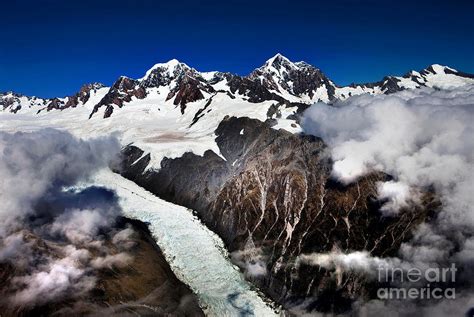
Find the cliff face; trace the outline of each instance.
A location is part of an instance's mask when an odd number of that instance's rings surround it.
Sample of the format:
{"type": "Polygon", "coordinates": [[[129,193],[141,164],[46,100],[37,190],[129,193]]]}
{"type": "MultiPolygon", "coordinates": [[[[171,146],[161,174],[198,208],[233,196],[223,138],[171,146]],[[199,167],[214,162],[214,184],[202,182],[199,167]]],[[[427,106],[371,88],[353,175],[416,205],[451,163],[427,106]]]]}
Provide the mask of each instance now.
{"type": "Polygon", "coordinates": [[[132,100],[132,96],[138,99],[142,99],[146,97],[146,90],[140,86],[138,81],[123,76],[118,79],[110,89],[108,93],[101,99],[99,103],[95,105],[90,117],[99,110],[99,107],[106,106],[106,109],[104,113],[104,118],[110,117],[113,112],[114,106],[121,108],[123,104],[132,100]]]}
{"type": "Polygon", "coordinates": [[[160,171],[146,170],[150,158],[137,147],[129,146],[123,150],[121,174],[165,199],[196,210],[199,216],[210,228],[221,236],[232,253],[234,261],[242,268],[246,275],[269,296],[288,307],[299,300],[310,298],[317,292],[318,298],[312,305],[315,309],[326,311],[345,311],[358,296],[370,296],[371,287],[362,276],[342,274],[335,283],[332,273],[319,267],[297,264],[297,257],[302,254],[329,252],[336,249],[345,252],[365,249],[375,256],[387,256],[395,254],[403,241],[408,238],[412,229],[425,219],[428,208],[412,206],[396,216],[384,218],[379,210],[384,202],[377,200],[377,182],[390,180],[390,176],[380,172],[374,172],[347,187],[330,179],[332,164],[323,141],[315,137],[294,135],[283,130],[274,130],[266,123],[246,118],[232,118],[223,119],[216,131],[216,142],[225,160],[209,150],[201,157],[188,153],[178,159],[163,159],[160,171]]]}

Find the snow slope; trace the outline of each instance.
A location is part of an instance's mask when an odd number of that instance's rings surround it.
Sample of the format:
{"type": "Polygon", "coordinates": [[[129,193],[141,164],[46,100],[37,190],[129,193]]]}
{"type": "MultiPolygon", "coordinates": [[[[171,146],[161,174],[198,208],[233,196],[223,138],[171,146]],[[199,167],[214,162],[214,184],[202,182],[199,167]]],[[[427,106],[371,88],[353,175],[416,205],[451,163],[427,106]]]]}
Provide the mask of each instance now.
{"type": "Polygon", "coordinates": [[[257,104],[248,103],[239,99],[232,99],[224,93],[216,94],[206,109],[203,117],[191,126],[196,112],[205,107],[207,101],[201,100],[188,104],[186,113],[181,114],[180,109],[171,103],[163,101],[163,96],[156,90],[149,93],[147,99],[133,100],[131,105],[115,112],[110,118],[104,119],[99,115],[88,119],[92,107],[89,103],[82,107],[66,109],[60,111],[42,112],[38,114],[33,111],[15,114],[7,112],[0,112],[0,130],[12,132],[21,131],[35,131],[42,128],[54,128],[66,130],[81,138],[87,138],[116,133],[123,145],[133,143],[147,152],[151,153],[152,160],[149,167],[158,169],[163,157],[173,158],[182,156],[185,152],[190,151],[201,156],[205,151],[210,149],[219,155],[219,150],[215,142],[214,131],[225,116],[247,116],[265,121],[268,108],[274,103],[267,101],[257,104]]]}

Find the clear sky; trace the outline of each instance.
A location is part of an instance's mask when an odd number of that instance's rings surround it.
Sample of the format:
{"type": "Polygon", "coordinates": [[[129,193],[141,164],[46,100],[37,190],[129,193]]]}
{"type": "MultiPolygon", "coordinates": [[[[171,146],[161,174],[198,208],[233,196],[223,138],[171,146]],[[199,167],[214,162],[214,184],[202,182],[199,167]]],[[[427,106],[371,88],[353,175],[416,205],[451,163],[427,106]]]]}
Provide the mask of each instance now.
{"type": "Polygon", "coordinates": [[[36,0],[32,1],[2,1],[0,21],[0,91],[12,90],[29,95],[48,97],[69,95],[77,91],[83,83],[97,81],[111,85],[118,76],[125,75],[135,78],[141,77],[153,64],[176,58],[201,71],[221,70],[245,75],[278,52],[295,61],[303,60],[320,68],[338,84],[375,81],[389,74],[401,75],[412,69],[421,69],[432,63],[447,65],[474,74],[474,0],[409,0],[385,1],[381,0],[267,1],[249,0],[231,1],[153,1],[149,0],[109,1],[36,0]]]}

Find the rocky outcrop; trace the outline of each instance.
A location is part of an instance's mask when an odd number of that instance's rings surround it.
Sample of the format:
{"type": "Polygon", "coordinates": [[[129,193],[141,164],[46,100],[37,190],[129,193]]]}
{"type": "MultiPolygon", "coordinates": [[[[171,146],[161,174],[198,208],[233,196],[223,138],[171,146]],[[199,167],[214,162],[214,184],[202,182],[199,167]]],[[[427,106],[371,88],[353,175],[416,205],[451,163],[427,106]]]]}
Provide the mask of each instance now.
{"type": "Polygon", "coordinates": [[[118,79],[110,89],[108,93],[103,97],[97,105],[95,105],[93,110],[89,117],[90,119],[102,106],[106,106],[106,110],[104,114],[104,118],[110,117],[113,111],[113,107],[114,105],[120,108],[125,104],[123,103],[132,101],[132,97],[136,97],[137,99],[141,99],[145,98],[147,94],[145,89],[141,87],[139,82],[130,78],[122,76],[118,79]]]}
{"type": "Polygon", "coordinates": [[[261,102],[268,100],[274,100],[282,102],[284,101],[284,98],[272,92],[263,84],[257,80],[253,80],[249,78],[237,76],[238,75],[227,74],[226,77],[229,88],[232,94],[238,94],[247,97],[247,101],[252,103],[256,103],[261,102]]]}
{"type": "Polygon", "coordinates": [[[332,167],[324,142],[316,137],[294,135],[285,131],[271,129],[268,124],[256,120],[235,117],[223,119],[216,131],[216,142],[225,160],[211,151],[199,156],[189,153],[178,159],[164,159],[159,171],[145,170],[151,158],[133,145],[124,149],[121,173],[162,198],[196,210],[200,218],[214,231],[222,237],[230,251],[237,255],[238,263],[245,272],[249,265],[261,265],[260,269],[267,273],[255,275],[246,271],[247,276],[272,298],[288,307],[296,301],[313,298],[314,293],[319,294],[312,307],[319,310],[334,311],[334,305],[326,306],[320,301],[327,296],[331,296],[331,303],[337,303],[338,311],[348,309],[351,303],[360,296],[370,296],[370,287],[362,277],[350,275],[340,277],[336,285],[332,279],[333,273],[318,267],[296,264],[300,254],[329,252],[336,249],[345,252],[365,250],[376,256],[394,255],[402,242],[409,238],[411,230],[424,220],[429,209],[430,198],[426,198],[423,206],[411,206],[397,216],[383,217],[379,209],[384,202],[377,200],[377,182],[390,180],[390,176],[380,172],[374,172],[352,184],[346,186],[331,179],[330,174],[332,167]]]}
{"type": "Polygon", "coordinates": [[[202,82],[195,78],[187,76],[178,79],[176,86],[171,90],[166,99],[167,100],[174,98],[173,105],[180,105],[181,113],[184,114],[185,108],[187,103],[192,102],[199,100],[204,99],[203,91],[210,93],[214,92],[212,86],[205,87],[202,82]]]}
{"type": "Polygon", "coordinates": [[[54,98],[47,104],[46,109],[47,111],[51,111],[52,110],[57,109],[59,110],[63,108],[64,104],[64,102],[58,98],[54,98]]]}
{"type": "Polygon", "coordinates": [[[306,96],[314,102],[319,101],[329,101],[335,98],[335,85],[318,69],[311,65],[304,62],[293,63],[281,54],[278,54],[267,61],[265,65],[255,70],[249,75],[249,79],[260,81],[267,89],[275,91],[279,93],[287,93],[296,97],[302,97],[306,96]],[[318,90],[323,90],[326,95],[323,99],[315,96],[318,90]]]}
{"type": "Polygon", "coordinates": [[[382,91],[386,94],[389,94],[397,92],[402,90],[404,89],[397,84],[401,81],[394,77],[386,77],[383,81],[382,85],[381,86],[382,91]]]}
{"type": "Polygon", "coordinates": [[[16,113],[17,111],[21,109],[21,107],[20,103],[18,99],[21,95],[20,95],[13,93],[8,93],[5,95],[0,96],[0,106],[2,106],[3,110],[9,109],[11,113],[16,113]]]}
{"type": "Polygon", "coordinates": [[[87,84],[82,86],[79,92],[71,96],[63,98],[54,98],[50,100],[46,100],[46,111],[57,110],[63,110],[69,108],[74,108],[81,104],[85,104],[89,99],[92,91],[95,92],[99,89],[104,87],[104,85],[100,83],[93,83],[87,84]]]}
{"type": "Polygon", "coordinates": [[[104,87],[104,85],[100,83],[90,83],[92,84],[87,84],[82,86],[79,92],[72,96],[68,98],[67,102],[65,103],[64,108],[77,107],[80,103],[85,104],[89,99],[91,95],[91,91],[92,91],[96,92],[98,88],[99,89],[104,87]]]}
{"type": "Polygon", "coordinates": [[[10,91],[5,93],[0,93],[0,110],[7,111],[12,113],[16,113],[21,110],[25,108],[42,107],[46,104],[48,100],[43,99],[35,97],[30,97],[10,91]]]}

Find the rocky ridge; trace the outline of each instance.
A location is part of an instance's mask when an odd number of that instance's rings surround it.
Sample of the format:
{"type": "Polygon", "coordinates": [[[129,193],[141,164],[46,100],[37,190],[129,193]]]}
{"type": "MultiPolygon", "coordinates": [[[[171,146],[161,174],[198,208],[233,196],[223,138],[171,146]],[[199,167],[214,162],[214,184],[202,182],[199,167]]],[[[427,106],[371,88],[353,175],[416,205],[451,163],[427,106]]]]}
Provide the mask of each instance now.
{"type": "MultiPolygon", "coordinates": [[[[120,109],[139,100],[145,100],[151,96],[159,96],[159,101],[179,107],[182,114],[186,111],[187,105],[200,100],[208,101],[217,94],[224,94],[234,99],[236,98],[248,103],[260,103],[264,101],[275,101],[279,108],[295,106],[300,110],[317,101],[329,103],[361,94],[388,94],[407,89],[414,89],[422,87],[449,88],[471,83],[474,83],[474,76],[445,66],[434,64],[421,71],[412,71],[402,76],[387,76],[378,82],[345,86],[338,86],[319,69],[305,62],[292,62],[281,54],[277,54],[247,76],[241,76],[226,72],[201,72],[175,59],[154,65],[141,79],[132,79],[124,76],[120,77],[94,105],[89,117],[100,115],[105,118],[110,117],[116,108],[120,109]]],[[[102,84],[95,83],[83,86],[78,93],[70,97],[46,99],[23,96],[12,92],[0,94],[0,106],[6,111],[15,113],[23,109],[33,108],[39,112],[72,108],[86,104],[91,92],[103,88],[102,84]]]]}
{"type": "Polygon", "coordinates": [[[377,183],[390,180],[390,176],[376,171],[347,186],[336,182],[330,176],[332,164],[326,152],[326,146],[322,140],[311,136],[298,136],[282,130],[274,130],[266,123],[246,118],[232,118],[223,120],[216,131],[216,141],[225,160],[210,150],[200,157],[189,152],[177,159],[163,159],[159,171],[147,170],[150,157],[134,146],[126,147],[123,152],[123,163],[118,169],[123,175],[164,199],[196,210],[199,216],[210,228],[221,236],[246,275],[269,296],[289,309],[296,303],[309,299],[315,310],[342,312],[361,296],[371,298],[371,285],[362,277],[349,274],[340,276],[336,284],[333,279],[335,272],[312,266],[297,263],[298,257],[303,254],[320,253],[338,250],[345,252],[368,250],[372,255],[382,257],[396,254],[402,242],[409,238],[412,230],[427,218],[428,214],[436,209],[436,203],[429,194],[425,194],[421,205],[411,205],[396,217],[384,217],[379,210],[385,202],[377,200],[377,183]],[[329,295],[332,299],[331,304],[337,303],[337,310],[326,305],[324,300],[329,295]],[[255,274],[255,265],[261,274],[255,274]]]}

